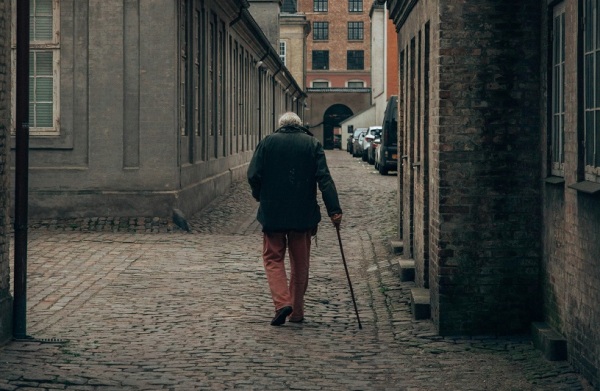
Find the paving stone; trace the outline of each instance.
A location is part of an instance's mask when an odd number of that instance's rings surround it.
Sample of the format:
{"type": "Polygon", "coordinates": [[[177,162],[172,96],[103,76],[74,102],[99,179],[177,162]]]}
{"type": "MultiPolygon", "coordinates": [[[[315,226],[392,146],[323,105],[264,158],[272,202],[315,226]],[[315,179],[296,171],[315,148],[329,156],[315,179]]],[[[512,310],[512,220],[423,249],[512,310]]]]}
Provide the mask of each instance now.
{"type": "Polygon", "coordinates": [[[262,241],[260,227],[254,219],[257,207],[244,180],[232,185],[225,194],[188,219],[190,232],[181,230],[170,221],[152,217],[111,217],[33,222],[29,237],[28,334],[38,338],[67,338],[68,344],[12,342],[0,348],[0,389],[63,389],[71,391],[124,390],[395,390],[592,390],[568,364],[547,361],[533,349],[529,336],[491,337],[439,337],[430,320],[412,321],[410,310],[410,291],[415,282],[401,281],[390,241],[397,240],[396,175],[372,175],[373,167],[337,149],[326,154],[345,214],[341,232],[344,249],[363,329],[359,330],[335,232],[325,215],[312,249],[310,281],[306,298],[306,323],[270,327],[273,310],[261,259],[262,241]],[[35,374],[36,382],[26,382],[27,375],[35,374]]]}

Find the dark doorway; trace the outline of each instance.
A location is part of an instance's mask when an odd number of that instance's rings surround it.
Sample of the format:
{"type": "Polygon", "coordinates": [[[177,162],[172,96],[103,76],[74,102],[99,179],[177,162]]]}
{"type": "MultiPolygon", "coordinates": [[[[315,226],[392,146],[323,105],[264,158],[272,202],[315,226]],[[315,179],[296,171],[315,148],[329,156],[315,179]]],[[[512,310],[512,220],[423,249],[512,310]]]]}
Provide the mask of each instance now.
{"type": "Polygon", "coordinates": [[[353,115],[352,110],[346,106],[342,104],[334,104],[325,111],[323,119],[324,139],[323,147],[326,149],[334,149],[334,128],[338,128],[342,125],[339,124],[353,115]]]}

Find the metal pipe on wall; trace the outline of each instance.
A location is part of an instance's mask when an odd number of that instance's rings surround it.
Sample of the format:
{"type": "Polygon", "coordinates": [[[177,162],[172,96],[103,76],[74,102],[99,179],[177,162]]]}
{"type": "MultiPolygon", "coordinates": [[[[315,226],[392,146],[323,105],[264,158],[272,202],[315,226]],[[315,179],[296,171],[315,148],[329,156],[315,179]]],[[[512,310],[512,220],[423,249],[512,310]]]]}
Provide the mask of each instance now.
{"type": "Polygon", "coordinates": [[[15,167],[15,181],[14,260],[14,290],[13,313],[13,338],[18,339],[27,338],[26,329],[27,291],[27,245],[28,223],[28,183],[29,149],[29,45],[30,1],[18,1],[16,9],[17,14],[16,39],[16,152],[15,167]]]}

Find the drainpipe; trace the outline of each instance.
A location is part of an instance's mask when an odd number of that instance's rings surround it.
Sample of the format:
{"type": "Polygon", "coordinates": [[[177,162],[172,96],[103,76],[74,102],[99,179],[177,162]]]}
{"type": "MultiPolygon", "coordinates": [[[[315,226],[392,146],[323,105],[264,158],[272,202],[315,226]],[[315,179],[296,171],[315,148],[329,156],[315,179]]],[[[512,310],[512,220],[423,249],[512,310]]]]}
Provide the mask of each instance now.
{"type": "Polygon", "coordinates": [[[29,46],[30,37],[29,32],[30,1],[18,1],[17,6],[16,59],[16,137],[15,182],[14,259],[14,290],[13,313],[13,339],[28,339],[26,331],[27,246],[28,220],[28,171],[29,149],[29,46]]]}

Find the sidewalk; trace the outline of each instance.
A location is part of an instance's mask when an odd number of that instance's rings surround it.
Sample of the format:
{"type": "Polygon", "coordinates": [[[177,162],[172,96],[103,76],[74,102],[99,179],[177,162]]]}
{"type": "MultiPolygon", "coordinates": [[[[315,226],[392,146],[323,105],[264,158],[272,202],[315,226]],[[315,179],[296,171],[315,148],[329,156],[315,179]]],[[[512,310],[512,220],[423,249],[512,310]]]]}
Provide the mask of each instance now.
{"type": "Polygon", "coordinates": [[[381,176],[372,167],[342,151],[327,151],[328,162],[337,187],[344,212],[342,239],[363,328],[358,328],[334,228],[325,220],[321,223],[311,260],[311,277],[306,298],[306,323],[273,327],[269,325],[273,310],[261,259],[262,235],[254,217],[257,207],[245,183],[235,184],[227,195],[208,206],[205,211],[190,219],[191,233],[181,231],[168,222],[138,219],[119,221],[113,218],[41,222],[30,232],[28,283],[28,334],[37,340],[11,343],[0,348],[0,390],[409,390],[590,390],[566,362],[547,362],[532,346],[528,337],[444,338],[437,336],[431,321],[412,321],[408,297],[411,284],[399,282],[396,257],[389,252],[388,241],[396,238],[395,175],[381,176]]]}

